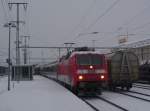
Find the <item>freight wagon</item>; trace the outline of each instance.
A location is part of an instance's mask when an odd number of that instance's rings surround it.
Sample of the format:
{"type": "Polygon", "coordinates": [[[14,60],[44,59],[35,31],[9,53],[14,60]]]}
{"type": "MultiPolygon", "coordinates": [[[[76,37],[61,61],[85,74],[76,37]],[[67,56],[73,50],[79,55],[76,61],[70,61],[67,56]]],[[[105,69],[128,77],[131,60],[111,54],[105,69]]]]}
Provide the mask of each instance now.
{"type": "Polygon", "coordinates": [[[108,62],[109,74],[108,72],[109,76],[108,85],[111,90],[115,90],[117,86],[118,87],[121,87],[122,89],[126,88],[128,90],[132,87],[132,83],[138,80],[139,74],[139,64],[138,57],[133,53],[129,51],[125,51],[125,50],[123,51],[118,51],[114,53],[108,54],[107,56],[108,62]]]}

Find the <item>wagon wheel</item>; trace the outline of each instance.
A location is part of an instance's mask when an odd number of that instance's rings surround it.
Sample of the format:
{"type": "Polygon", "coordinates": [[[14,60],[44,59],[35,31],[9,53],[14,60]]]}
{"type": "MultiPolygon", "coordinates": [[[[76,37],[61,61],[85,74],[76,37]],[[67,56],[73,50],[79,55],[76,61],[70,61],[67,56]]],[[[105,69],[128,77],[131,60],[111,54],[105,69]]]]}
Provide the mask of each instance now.
{"type": "Polygon", "coordinates": [[[112,85],[112,91],[114,91],[115,93],[116,89],[116,85],[112,85]]]}
{"type": "Polygon", "coordinates": [[[122,90],[124,90],[124,86],[122,84],[121,89],[122,90]]]}
{"type": "Polygon", "coordinates": [[[71,87],[72,92],[76,95],[78,95],[79,92],[77,88],[75,87],[71,87]]]}
{"type": "Polygon", "coordinates": [[[130,89],[129,85],[128,87],[127,85],[126,90],[129,91],[130,89]]]}
{"type": "Polygon", "coordinates": [[[109,84],[108,86],[108,90],[112,91],[112,85],[109,84]]]}

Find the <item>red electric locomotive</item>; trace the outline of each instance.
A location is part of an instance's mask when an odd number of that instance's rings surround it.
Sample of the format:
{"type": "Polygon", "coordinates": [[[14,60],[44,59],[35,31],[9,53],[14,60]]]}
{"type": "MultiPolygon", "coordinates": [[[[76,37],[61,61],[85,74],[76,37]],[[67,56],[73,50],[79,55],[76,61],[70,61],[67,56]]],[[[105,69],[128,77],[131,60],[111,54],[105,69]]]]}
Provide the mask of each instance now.
{"type": "Polygon", "coordinates": [[[58,65],[58,73],[57,71],[58,76],[57,76],[59,81],[60,81],[71,88],[71,90],[78,94],[79,91],[83,91],[84,93],[93,92],[101,92],[101,87],[103,82],[107,81],[108,77],[107,60],[106,62],[105,55],[103,54],[101,54],[94,51],[91,51],[87,48],[82,48],[78,49],[74,49],[76,50],[70,53],[66,56],[63,56],[60,60],[59,64],[58,65]],[[83,49],[85,50],[82,50],[83,49]]]}

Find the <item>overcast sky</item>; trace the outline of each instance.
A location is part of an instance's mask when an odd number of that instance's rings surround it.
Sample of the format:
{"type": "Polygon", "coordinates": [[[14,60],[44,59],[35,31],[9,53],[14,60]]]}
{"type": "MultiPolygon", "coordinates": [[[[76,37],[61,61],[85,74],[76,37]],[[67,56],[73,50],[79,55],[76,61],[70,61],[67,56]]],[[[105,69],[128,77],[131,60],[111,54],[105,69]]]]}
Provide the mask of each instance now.
{"type": "MultiPolygon", "coordinates": [[[[77,44],[74,46],[92,46],[92,41],[95,40],[95,46],[114,46],[118,44],[119,35],[127,34],[127,29],[129,34],[137,34],[133,36],[129,36],[128,42],[132,42],[149,38],[149,35],[145,35],[150,33],[149,31],[150,27],[150,12],[149,14],[150,6],[150,0],[91,0],[19,0],[18,1],[29,2],[28,6],[27,11],[24,11],[23,7],[20,7],[20,19],[26,21],[26,25],[20,25],[21,30],[20,35],[31,35],[30,41],[30,45],[35,46],[63,46],[63,42],[74,42],[77,44]],[[93,32],[101,32],[97,34],[87,34],[93,32]],[[113,3],[116,3],[112,8],[111,7],[113,3]],[[107,11],[110,7],[111,10],[107,11]],[[98,20],[98,16],[100,19],[98,20]],[[97,22],[93,23],[97,20],[97,22]]],[[[6,58],[7,54],[8,42],[8,29],[4,28],[3,25],[5,23],[9,20],[16,20],[16,8],[17,7],[13,6],[12,11],[8,11],[8,8],[6,4],[9,0],[2,0],[4,5],[0,1],[0,55],[1,59],[0,60],[6,58]]],[[[47,53],[51,51],[52,58],[58,55],[56,51],[36,49],[30,51],[32,57],[39,57],[43,56],[46,58],[51,56],[47,53]]],[[[14,43],[15,39],[15,28],[12,31],[12,54],[15,58],[15,47],[14,43]]],[[[10,0],[11,1],[16,1],[18,0],[10,0]]]]}

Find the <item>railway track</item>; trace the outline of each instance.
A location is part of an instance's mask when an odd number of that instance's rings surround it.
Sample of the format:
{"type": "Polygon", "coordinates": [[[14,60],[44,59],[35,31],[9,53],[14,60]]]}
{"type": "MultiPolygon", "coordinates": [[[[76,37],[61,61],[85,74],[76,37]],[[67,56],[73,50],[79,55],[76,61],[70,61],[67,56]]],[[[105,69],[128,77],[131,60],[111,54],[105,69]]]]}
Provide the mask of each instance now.
{"type": "Polygon", "coordinates": [[[150,102],[150,100],[148,99],[147,99],[140,97],[132,95],[127,93],[121,92],[115,92],[126,96],[127,96],[137,99],[142,100],[146,102],[150,102]]]}
{"type": "Polygon", "coordinates": [[[134,84],[133,87],[144,89],[150,90],[150,86],[138,85],[140,84],[136,85],[138,84],[134,84]]]}
{"type": "MultiPolygon", "coordinates": [[[[98,96],[95,96],[92,98],[100,100],[118,109],[122,111],[129,111],[129,110],[122,107],[117,104],[115,104],[115,103],[108,100],[102,97],[98,96]]],[[[90,104],[92,103],[88,102],[90,100],[86,99],[86,96],[85,98],[81,97],[80,97],[83,101],[96,111],[100,111],[100,109],[96,107],[97,106],[90,104]]],[[[97,102],[100,104],[101,104],[99,101],[97,102]]]]}
{"type": "Polygon", "coordinates": [[[146,94],[134,91],[127,91],[125,92],[118,88],[117,87],[116,93],[117,93],[127,96],[137,99],[142,100],[148,102],[150,102],[150,99],[148,99],[141,97],[133,95],[132,94],[135,94],[141,95],[146,97],[150,97],[150,95],[148,94],[146,94]],[[129,93],[133,93],[131,94],[129,93]]]}
{"type": "MultiPolygon", "coordinates": [[[[94,96],[94,98],[101,100],[119,109],[123,111],[128,111],[128,110],[110,101],[99,96],[94,96]]],[[[100,109],[96,107],[89,102],[87,101],[85,97],[78,97],[82,100],[90,107],[95,111],[100,111],[100,109]]],[[[47,78],[56,82],[59,82],[55,80],[57,79],[54,79],[45,75],[41,75],[47,78]]]]}
{"type": "Polygon", "coordinates": [[[146,87],[150,87],[150,84],[146,84],[138,83],[134,83],[133,85],[143,86],[146,87]]]}
{"type": "Polygon", "coordinates": [[[82,100],[88,105],[95,111],[100,111],[100,110],[90,103],[85,99],[83,98],[79,98],[82,100]]]}
{"type": "Polygon", "coordinates": [[[150,82],[148,81],[138,81],[135,83],[142,84],[149,84],[150,86],[150,82]]]}
{"type": "MultiPolygon", "coordinates": [[[[98,105],[97,104],[101,105],[101,101],[100,103],[101,100],[103,102],[106,104],[106,103],[110,105],[111,107],[116,108],[119,110],[125,111],[129,111],[129,110],[121,106],[114,102],[104,98],[100,96],[95,96],[91,98],[94,99],[96,102],[96,104],[95,104],[91,101],[87,99],[89,98],[83,97],[79,97],[80,99],[84,101],[87,105],[93,109],[93,111],[101,111],[101,108],[96,106],[98,105]],[[97,99],[100,100],[97,102],[97,99]]],[[[150,95],[148,94],[146,94],[134,91],[122,92],[122,91],[118,89],[117,92],[113,92],[113,93],[117,93],[123,95],[133,98],[137,99],[150,103],[150,99],[145,98],[137,96],[137,95],[136,96],[129,93],[137,94],[140,95],[147,97],[150,97],[150,95]]],[[[56,79],[46,76],[43,76],[54,81],[58,82],[56,79]]]]}
{"type": "Polygon", "coordinates": [[[128,110],[112,102],[106,99],[99,96],[96,97],[99,99],[105,101],[105,102],[110,104],[117,108],[122,110],[123,111],[128,111],[128,110]]]}
{"type": "MultiPolygon", "coordinates": [[[[91,104],[83,98],[78,97],[83,101],[90,107],[95,111],[101,111],[95,107],[95,106],[91,104]]],[[[55,79],[45,75],[42,75],[42,76],[54,81],[58,83],[60,83],[55,79]]]]}
{"type": "MultiPolygon", "coordinates": [[[[95,107],[95,106],[91,104],[83,98],[78,97],[82,100],[90,107],[95,111],[101,111],[95,107]]],[[[59,85],[59,82],[55,79],[45,75],[42,75],[42,76],[54,81],[58,83],[59,85]]]]}
{"type": "Polygon", "coordinates": [[[146,94],[134,91],[128,91],[128,92],[137,94],[145,96],[150,97],[150,95],[148,94],[146,94]]]}

